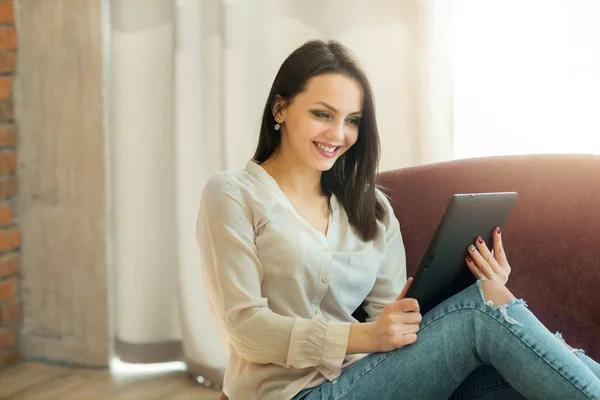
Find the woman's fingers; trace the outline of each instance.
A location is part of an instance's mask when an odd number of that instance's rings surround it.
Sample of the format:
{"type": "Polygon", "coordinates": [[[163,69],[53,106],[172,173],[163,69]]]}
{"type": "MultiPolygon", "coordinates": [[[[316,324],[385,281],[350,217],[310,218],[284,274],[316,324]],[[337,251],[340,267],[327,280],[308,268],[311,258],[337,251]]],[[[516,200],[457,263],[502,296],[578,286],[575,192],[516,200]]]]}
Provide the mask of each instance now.
{"type": "Polygon", "coordinates": [[[493,246],[493,255],[495,262],[498,266],[498,273],[502,282],[506,283],[511,272],[511,269],[502,242],[501,231],[498,226],[493,233],[493,239],[494,243],[493,246]]]}
{"type": "Polygon", "coordinates": [[[470,269],[477,279],[485,278],[506,284],[511,270],[505,254],[502,242],[500,228],[496,228],[493,233],[493,249],[490,251],[481,237],[477,238],[475,245],[470,245],[468,250],[469,252],[469,257],[467,257],[467,264],[470,269]]]}
{"type": "Polygon", "coordinates": [[[418,312],[411,312],[407,313],[403,313],[399,316],[399,320],[401,323],[408,324],[412,324],[417,325],[421,323],[422,319],[422,315],[418,312]]]}
{"type": "Polygon", "coordinates": [[[487,279],[494,280],[495,272],[485,259],[479,252],[477,248],[473,245],[469,245],[469,253],[477,267],[484,275],[487,279]]]}
{"type": "Polygon", "coordinates": [[[400,300],[404,298],[409,289],[411,284],[412,284],[413,278],[411,277],[409,277],[404,287],[399,295],[396,300],[400,300]]]}
{"type": "Polygon", "coordinates": [[[478,268],[472,257],[468,256],[466,262],[468,267],[477,279],[481,279],[486,278],[485,274],[478,268]]]}
{"type": "Polygon", "coordinates": [[[420,327],[419,324],[406,324],[402,326],[403,335],[404,334],[412,333],[416,333],[418,332],[420,327]]]}
{"type": "Polygon", "coordinates": [[[408,333],[403,335],[402,335],[400,343],[400,345],[396,347],[402,347],[406,345],[412,344],[417,341],[417,334],[415,333],[408,333]]]}
{"type": "Polygon", "coordinates": [[[493,246],[494,250],[494,257],[497,262],[502,266],[508,265],[507,259],[502,242],[501,231],[499,227],[497,227],[494,232],[493,236],[494,244],[493,246]]]}
{"type": "Polygon", "coordinates": [[[482,237],[478,237],[475,242],[475,247],[476,245],[477,250],[485,262],[491,269],[495,273],[499,273],[499,266],[491,251],[490,251],[482,237]]]}
{"type": "Polygon", "coordinates": [[[419,313],[420,309],[418,301],[415,299],[410,298],[406,298],[394,302],[392,306],[392,311],[406,313],[415,312],[419,313]]]}

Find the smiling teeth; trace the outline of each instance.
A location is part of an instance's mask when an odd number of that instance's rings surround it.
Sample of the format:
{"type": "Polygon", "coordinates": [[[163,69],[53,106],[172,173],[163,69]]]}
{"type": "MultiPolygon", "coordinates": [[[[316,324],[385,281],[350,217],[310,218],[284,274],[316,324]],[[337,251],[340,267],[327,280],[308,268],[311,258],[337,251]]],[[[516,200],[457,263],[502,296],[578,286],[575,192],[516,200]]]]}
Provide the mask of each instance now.
{"type": "Polygon", "coordinates": [[[328,147],[318,143],[316,143],[317,147],[318,147],[323,150],[327,152],[332,153],[338,148],[336,147],[328,147]]]}

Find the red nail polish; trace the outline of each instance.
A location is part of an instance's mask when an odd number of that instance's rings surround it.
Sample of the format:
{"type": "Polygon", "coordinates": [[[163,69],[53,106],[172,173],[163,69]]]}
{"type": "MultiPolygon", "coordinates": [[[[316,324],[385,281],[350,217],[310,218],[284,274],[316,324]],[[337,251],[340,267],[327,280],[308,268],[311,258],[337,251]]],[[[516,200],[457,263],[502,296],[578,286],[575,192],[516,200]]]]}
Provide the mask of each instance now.
{"type": "Polygon", "coordinates": [[[479,243],[482,244],[483,244],[484,240],[483,242],[483,238],[479,237],[478,240],[479,243]]]}
{"type": "Polygon", "coordinates": [[[473,260],[470,255],[469,257],[468,255],[467,260],[468,262],[472,262],[473,260]]]}
{"type": "Polygon", "coordinates": [[[501,234],[501,229],[498,227],[496,231],[498,233],[496,234],[501,234]]]}

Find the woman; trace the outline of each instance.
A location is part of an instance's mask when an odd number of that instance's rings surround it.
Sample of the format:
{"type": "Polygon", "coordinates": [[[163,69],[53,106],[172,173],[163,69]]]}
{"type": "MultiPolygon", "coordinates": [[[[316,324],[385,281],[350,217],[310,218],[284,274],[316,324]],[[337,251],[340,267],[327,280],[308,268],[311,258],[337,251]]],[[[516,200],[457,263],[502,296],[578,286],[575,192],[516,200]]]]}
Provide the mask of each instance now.
{"type": "Polygon", "coordinates": [[[479,281],[422,316],[417,301],[404,296],[412,279],[406,279],[405,254],[399,225],[388,200],[375,185],[380,148],[372,93],[367,78],[349,51],[337,42],[310,41],[293,52],[281,66],[266,102],[257,151],[244,170],[221,172],[212,177],[203,191],[197,231],[204,277],[213,317],[230,353],[223,390],[232,399],[445,399],[479,387],[509,390],[511,398],[576,399],[600,398],[600,366],[550,333],[505,286],[510,272],[499,229],[494,234],[493,255],[481,239],[469,247],[467,265],[479,281]],[[358,322],[351,314],[362,305],[368,316],[365,322],[358,322]],[[492,373],[479,373],[481,365],[493,365],[492,373]]]}

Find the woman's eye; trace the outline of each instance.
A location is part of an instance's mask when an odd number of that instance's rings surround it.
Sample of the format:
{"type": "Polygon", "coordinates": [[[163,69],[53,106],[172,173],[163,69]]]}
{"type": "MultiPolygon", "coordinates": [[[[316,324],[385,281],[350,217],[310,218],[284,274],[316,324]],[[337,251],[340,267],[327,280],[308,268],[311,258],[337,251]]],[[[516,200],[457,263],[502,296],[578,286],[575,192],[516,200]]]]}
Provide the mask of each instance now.
{"type": "Polygon", "coordinates": [[[329,117],[329,114],[327,112],[321,111],[312,111],[313,115],[314,115],[319,118],[326,119],[330,118],[329,117]]]}
{"type": "Polygon", "coordinates": [[[349,124],[353,125],[354,126],[358,126],[360,122],[360,118],[358,117],[352,117],[347,120],[349,124]]]}

